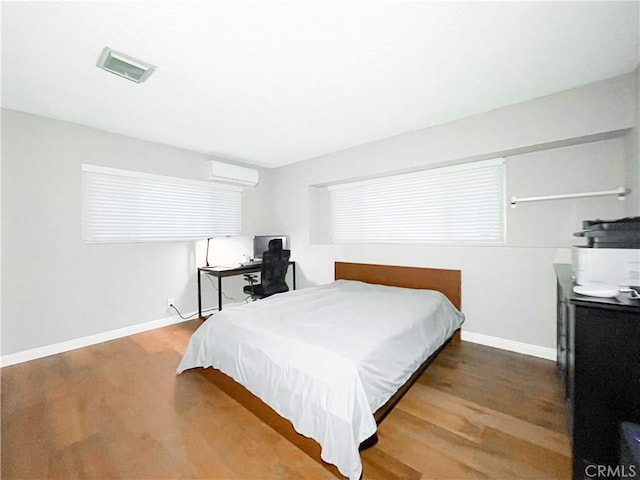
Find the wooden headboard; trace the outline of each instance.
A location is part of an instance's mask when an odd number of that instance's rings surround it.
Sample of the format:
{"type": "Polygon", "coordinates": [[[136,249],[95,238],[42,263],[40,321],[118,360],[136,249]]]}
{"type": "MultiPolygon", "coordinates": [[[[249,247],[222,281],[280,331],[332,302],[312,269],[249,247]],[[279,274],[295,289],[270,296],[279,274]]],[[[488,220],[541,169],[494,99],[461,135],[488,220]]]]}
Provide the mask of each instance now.
{"type": "Polygon", "coordinates": [[[335,262],[335,279],[354,280],[376,284],[409,288],[438,290],[443,293],[452,303],[456,308],[461,309],[461,270],[454,270],[425,268],[339,262],[335,262]]]}

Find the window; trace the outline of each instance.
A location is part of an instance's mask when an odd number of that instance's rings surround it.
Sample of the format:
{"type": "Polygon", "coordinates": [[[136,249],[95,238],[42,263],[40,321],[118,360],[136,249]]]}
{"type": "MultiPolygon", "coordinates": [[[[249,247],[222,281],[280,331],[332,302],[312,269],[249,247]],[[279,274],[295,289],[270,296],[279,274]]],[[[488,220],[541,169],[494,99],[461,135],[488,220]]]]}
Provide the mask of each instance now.
{"type": "Polygon", "coordinates": [[[88,165],[82,165],[83,240],[89,243],[138,242],[189,240],[222,236],[237,235],[240,231],[241,188],[214,184],[208,182],[183,179],[88,165]]]}
{"type": "Polygon", "coordinates": [[[433,169],[357,182],[330,186],[331,243],[421,243],[454,244],[504,244],[504,184],[503,159],[489,160],[433,169]]]}

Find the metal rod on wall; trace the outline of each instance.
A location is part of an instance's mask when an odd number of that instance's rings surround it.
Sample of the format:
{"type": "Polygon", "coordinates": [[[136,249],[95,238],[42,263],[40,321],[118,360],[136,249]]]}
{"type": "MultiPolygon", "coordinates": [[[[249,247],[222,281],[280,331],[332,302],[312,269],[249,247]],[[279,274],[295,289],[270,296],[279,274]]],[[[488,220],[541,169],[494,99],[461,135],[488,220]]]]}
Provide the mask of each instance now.
{"type": "Polygon", "coordinates": [[[624,187],[619,187],[614,190],[594,192],[576,193],[533,197],[521,198],[511,197],[510,203],[512,208],[515,208],[516,204],[519,203],[560,199],[588,197],[617,195],[620,200],[624,200],[625,196],[630,192],[624,187]]]}

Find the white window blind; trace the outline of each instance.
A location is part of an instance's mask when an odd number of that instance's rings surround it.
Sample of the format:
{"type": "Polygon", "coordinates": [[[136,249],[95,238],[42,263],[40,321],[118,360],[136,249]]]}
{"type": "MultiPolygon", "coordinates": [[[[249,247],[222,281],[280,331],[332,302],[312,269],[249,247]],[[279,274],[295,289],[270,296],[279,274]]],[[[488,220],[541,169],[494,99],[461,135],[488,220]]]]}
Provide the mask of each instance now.
{"type": "Polygon", "coordinates": [[[331,243],[427,243],[450,244],[504,244],[504,185],[503,158],[420,171],[359,182],[329,186],[331,221],[331,243]]]}
{"type": "Polygon", "coordinates": [[[208,182],[183,179],[88,165],[82,166],[83,241],[90,243],[169,241],[199,239],[221,236],[237,235],[240,231],[241,207],[241,188],[214,184],[208,182]]]}

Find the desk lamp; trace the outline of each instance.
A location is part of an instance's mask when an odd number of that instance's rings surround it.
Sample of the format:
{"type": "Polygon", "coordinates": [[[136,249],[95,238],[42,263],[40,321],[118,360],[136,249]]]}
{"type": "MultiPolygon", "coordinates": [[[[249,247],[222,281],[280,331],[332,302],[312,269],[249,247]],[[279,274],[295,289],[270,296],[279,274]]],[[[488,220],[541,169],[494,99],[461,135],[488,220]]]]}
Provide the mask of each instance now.
{"type": "Polygon", "coordinates": [[[210,266],[208,260],[209,249],[209,245],[210,241],[213,237],[209,238],[207,238],[207,244],[205,262],[205,266],[208,267],[210,266]]]}

